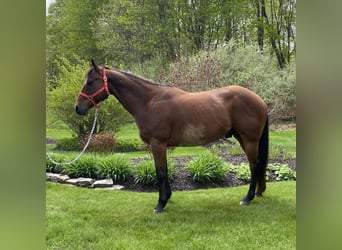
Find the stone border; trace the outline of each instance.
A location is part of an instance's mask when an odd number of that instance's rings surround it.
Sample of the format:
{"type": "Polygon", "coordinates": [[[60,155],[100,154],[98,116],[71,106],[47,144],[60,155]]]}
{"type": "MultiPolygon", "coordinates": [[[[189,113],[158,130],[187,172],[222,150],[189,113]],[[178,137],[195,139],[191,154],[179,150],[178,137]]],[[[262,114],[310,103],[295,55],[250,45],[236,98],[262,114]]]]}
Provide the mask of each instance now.
{"type": "Polygon", "coordinates": [[[80,187],[85,187],[97,189],[105,189],[116,190],[120,190],[124,188],[124,186],[120,185],[114,185],[113,180],[111,179],[96,180],[91,178],[81,178],[83,177],[77,178],[71,178],[67,175],[58,174],[54,173],[46,173],[46,181],[54,182],[58,183],[67,184],[80,187]]]}

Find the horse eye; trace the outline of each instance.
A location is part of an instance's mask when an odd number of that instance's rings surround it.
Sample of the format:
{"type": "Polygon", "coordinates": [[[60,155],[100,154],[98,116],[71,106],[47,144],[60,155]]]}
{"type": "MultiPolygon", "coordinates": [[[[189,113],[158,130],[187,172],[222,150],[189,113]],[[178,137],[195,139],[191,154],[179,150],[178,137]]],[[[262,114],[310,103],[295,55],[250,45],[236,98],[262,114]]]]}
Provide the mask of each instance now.
{"type": "Polygon", "coordinates": [[[94,83],[94,80],[87,80],[87,85],[90,85],[94,83]]]}

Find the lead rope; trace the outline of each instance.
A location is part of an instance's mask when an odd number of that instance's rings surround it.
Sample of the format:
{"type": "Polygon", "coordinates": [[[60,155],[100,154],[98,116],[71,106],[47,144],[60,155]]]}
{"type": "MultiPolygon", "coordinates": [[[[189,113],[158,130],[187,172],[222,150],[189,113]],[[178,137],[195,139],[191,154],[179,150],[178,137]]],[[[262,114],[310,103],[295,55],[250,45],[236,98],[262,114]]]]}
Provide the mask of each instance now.
{"type": "Polygon", "coordinates": [[[47,152],[46,155],[50,161],[56,165],[60,165],[58,166],[65,165],[70,165],[79,159],[85,151],[88,146],[91,139],[92,138],[96,123],[98,115],[98,109],[95,109],[95,115],[94,120],[91,131],[89,135],[89,137],[86,144],[85,145],[83,149],[77,157],[71,161],[67,162],[64,162],[60,163],[53,160],[47,152]]]}

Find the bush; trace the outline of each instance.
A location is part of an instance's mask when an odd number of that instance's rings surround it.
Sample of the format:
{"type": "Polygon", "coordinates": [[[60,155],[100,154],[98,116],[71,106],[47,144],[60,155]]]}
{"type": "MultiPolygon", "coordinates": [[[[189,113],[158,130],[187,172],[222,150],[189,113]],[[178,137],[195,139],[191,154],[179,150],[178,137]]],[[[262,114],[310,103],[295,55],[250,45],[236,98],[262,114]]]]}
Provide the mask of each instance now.
{"type": "MultiPolygon", "coordinates": [[[[135,183],[139,184],[148,185],[155,185],[157,182],[156,172],[154,162],[153,160],[148,160],[146,161],[141,161],[136,167],[134,173],[135,178],[135,183]]],[[[168,159],[168,177],[170,181],[171,179],[172,181],[175,170],[173,162],[171,159],[168,159]]]]}
{"type": "Polygon", "coordinates": [[[229,172],[235,173],[236,177],[241,180],[248,181],[250,181],[251,177],[250,169],[249,164],[245,163],[240,163],[242,164],[238,165],[229,164],[228,169],[229,172]]]}
{"type": "Polygon", "coordinates": [[[249,164],[245,163],[243,163],[239,165],[236,169],[236,174],[237,178],[241,180],[250,181],[251,177],[250,169],[249,164]]]}
{"type": "Polygon", "coordinates": [[[279,169],[280,170],[275,171],[275,174],[277,174],[277,180],[296,180],[296,172],[291,170],[287,165],[281,165],[279,169]]]}
{"type": "Polygon", "coordinates": [[[295,117],[296,101],[296,63],[294,62],[283,69],[279,69],[274,58],[271,58],[268,51],[259,52],[257,45],[237,46],[233,40],[228,43],[220,46],[216,49],[201,51],[190,57],[182,57],[176,62],[170,65],[169,74],[165,77],[167,82],[174,83],[175,86],[189,91],[198,91],[232,85],[238,85],[246,87],[260,95],[269,106],[269,110],[270,120],[283,119],[290,119],[295,117]]]}
{"type": "Polygon", "coordinates": [[[90,154],[82,156],[78,161],[77,161],[69,165],[64,166],[64,170],[63,172],[68,175],[72,178],[84,177],[87,178],[93,178],[95,179],[97,175],[97,164],[98,158],[94,155],[90,154]]]}
{"type": "Polygon", "coordinates": [[[98,177],[101,178],[108,178],[113,179],[114,182],[125,181],[128,177],[132,175],[132,167],[130,161],[127,159],[121,154],[115,154],[102,159],[101,160],[98,165],[98,177]]]}
{"type": "Polygon", "coordinates": [[[194,181],[202,182],[204,183],[212,181],[218,181],[222,180],[225,175],[227,168],[225,162],[214,152],[210,151],[188,162],[187,166],[194,181]]]}
{"type": "Polygon", "coordinates": [[[288,165],[286,164],[280,164],[277,163],[273,164],[268,164],[267,170],[272,171],[277,175],[276,180],[280,181],[283,180],[296,180],[296,172],[290,169],[288,165]]]}
{"type": "Polygon", "coordinates": [[[70,151],[76,151],[80,150],[80,143],[78,139],[76,138],[62,138],[64,139],[60,139],[57,141],[55,149],[57,150],[70,151]]]}
{"type": "Polygon", "coordinates": [[[122,140],[118,139],[116,140],[115,151],[118,152],[129,152],[140,151],[145,150],[145,147],[142,141],[138,139],[128,139],[122,140]]]}
{"type": "MultiPolygon", "coordinates": [[[[105,131],[104,131],[97,134],[94,134],[91,139],[88,146],[87,150],[93,152],[101,152],[99,153],[111,152],[114,150],[115,146],[115,141],[113,133],[105,131]]],[[[85,148],[84,147],[88,140],[89,136],[90,135],[84,135],[80,141],[81,148],[85,148]]]]}

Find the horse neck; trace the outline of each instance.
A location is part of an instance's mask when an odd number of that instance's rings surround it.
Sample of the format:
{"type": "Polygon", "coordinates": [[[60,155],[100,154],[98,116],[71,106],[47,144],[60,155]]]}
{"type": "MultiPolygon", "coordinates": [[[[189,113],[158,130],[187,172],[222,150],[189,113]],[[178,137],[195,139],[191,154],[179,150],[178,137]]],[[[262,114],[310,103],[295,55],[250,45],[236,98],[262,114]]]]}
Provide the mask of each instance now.
{"type": "Polygon", "coordinates": [[[107,74],[109,89],[110,93],[113,94],[129,113],[131,113],[133,116],[139,112],[139,110],[144,109],[148,103],[158,92],[158,87],[148,83],[144,83],[144,81],[140,79],[129,76],[117,71],[112,70],[108,70],[107,74]]]}

